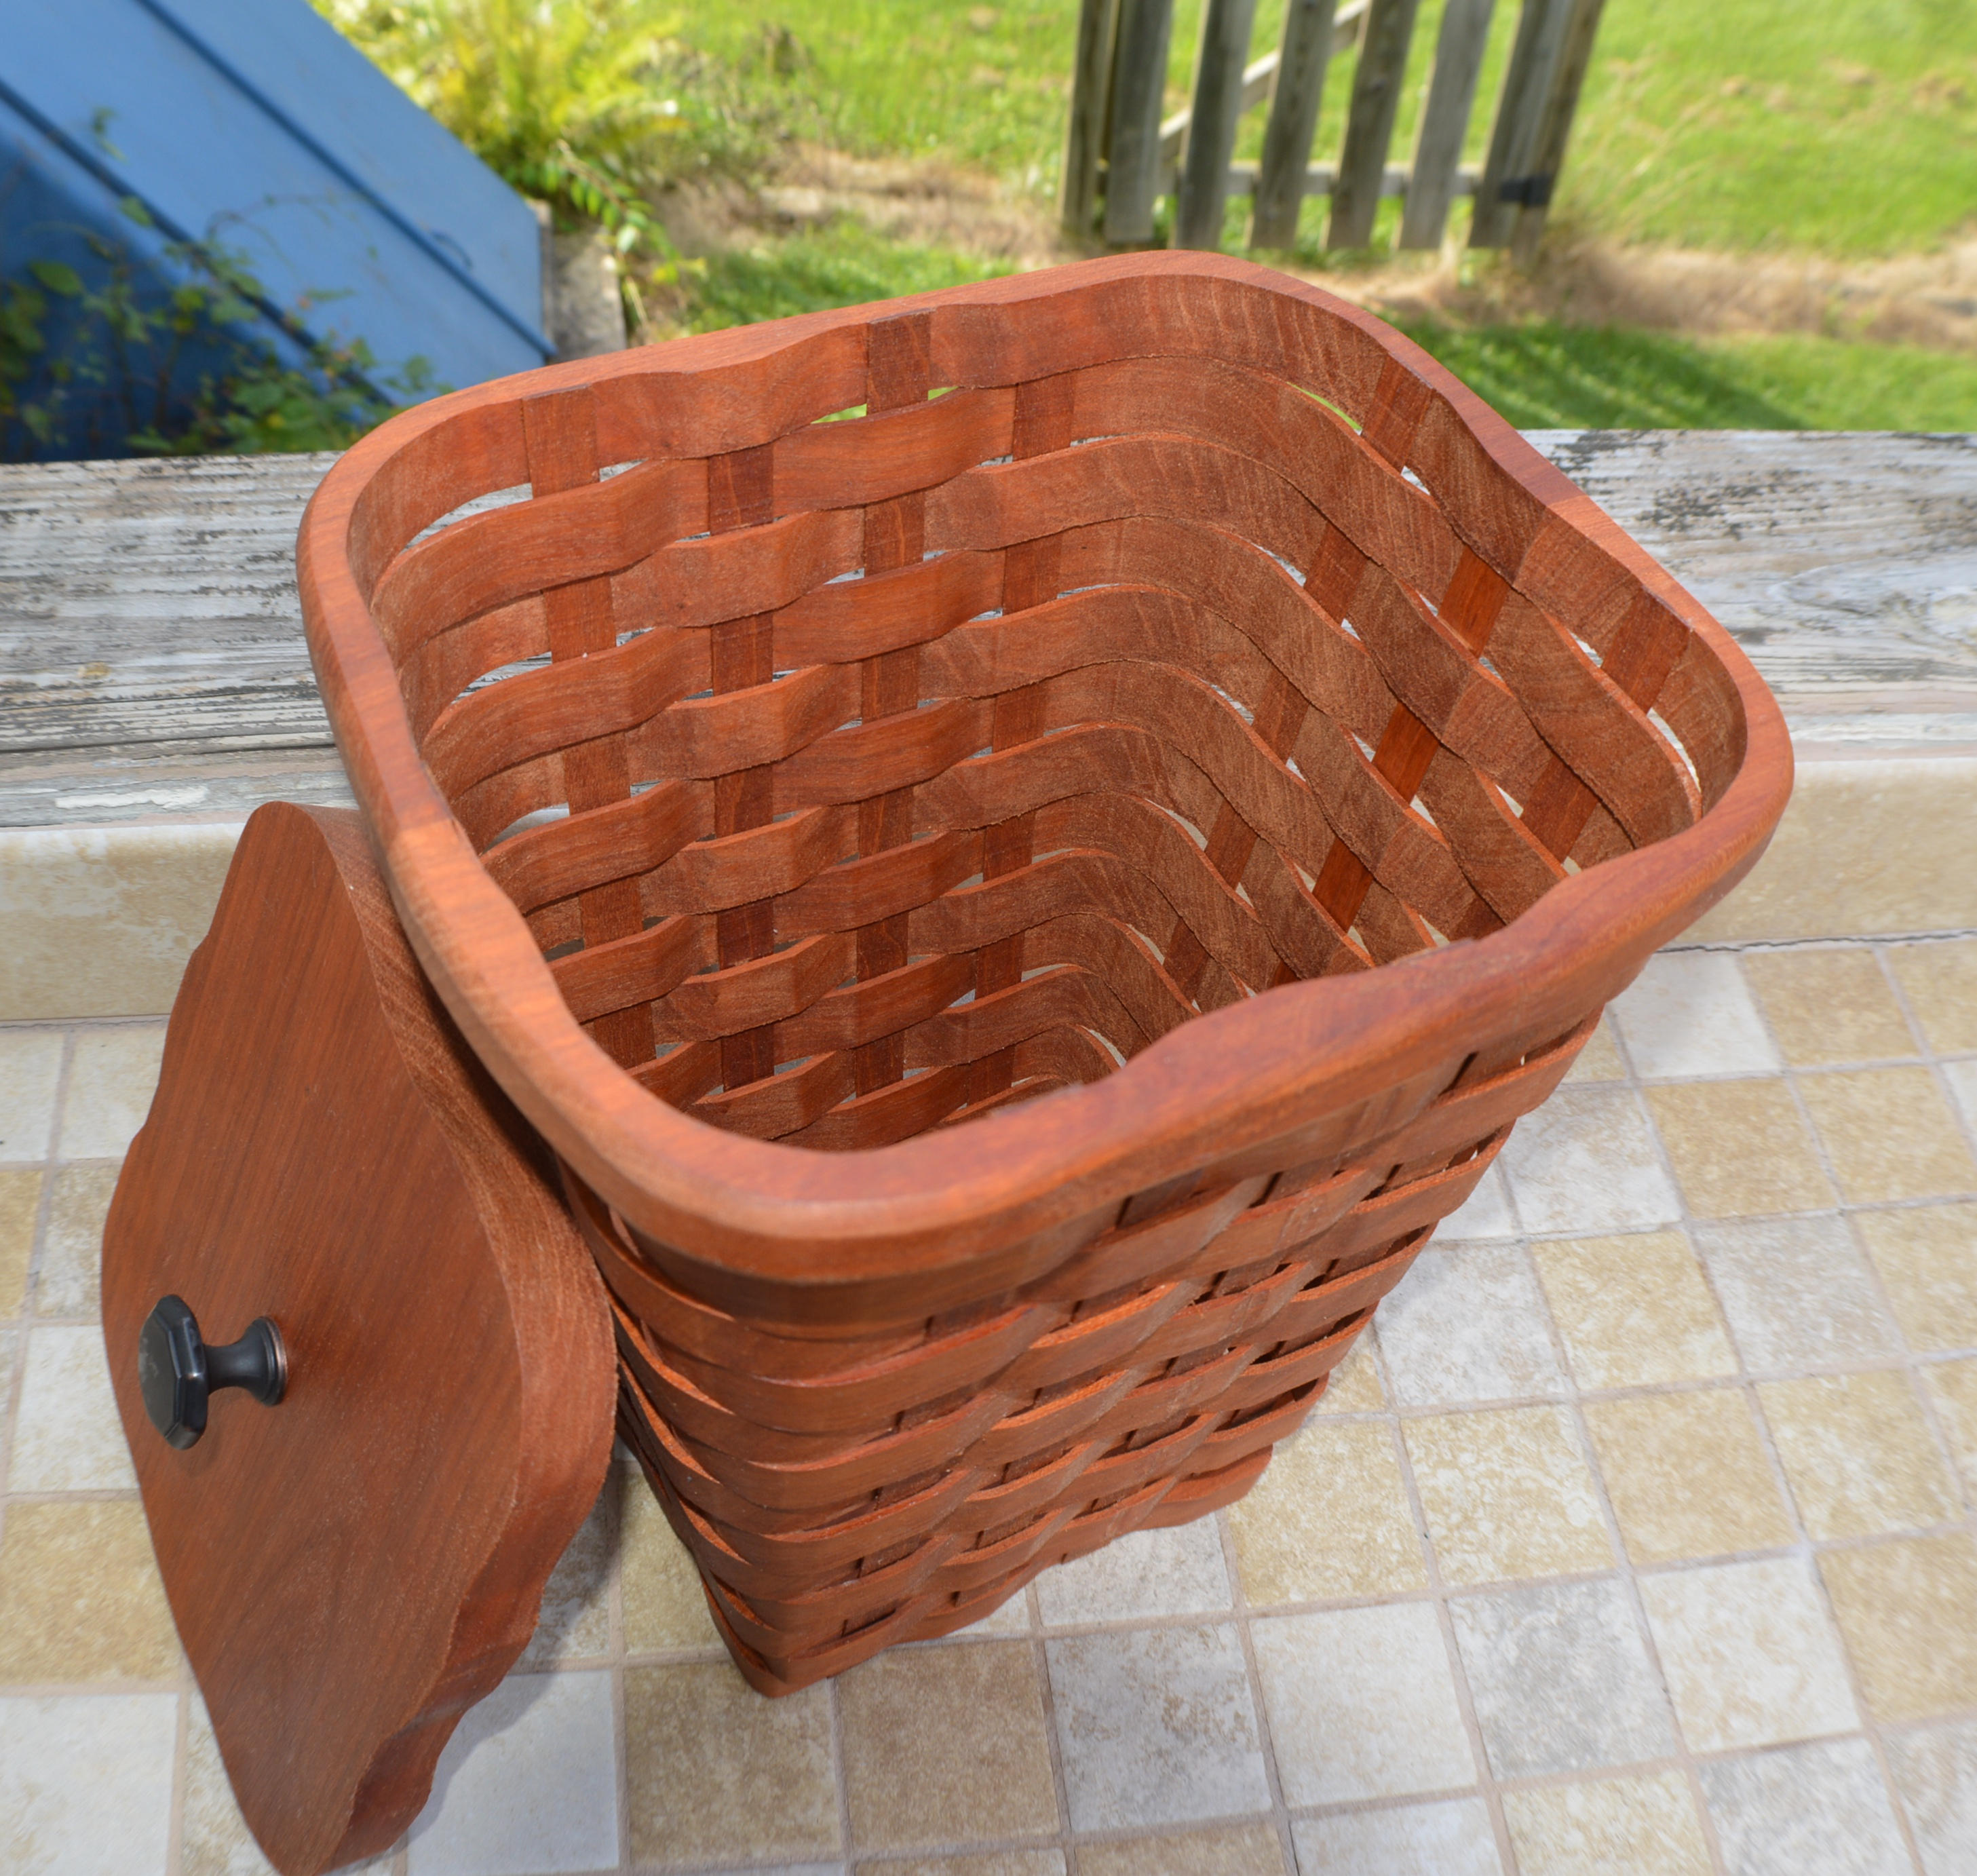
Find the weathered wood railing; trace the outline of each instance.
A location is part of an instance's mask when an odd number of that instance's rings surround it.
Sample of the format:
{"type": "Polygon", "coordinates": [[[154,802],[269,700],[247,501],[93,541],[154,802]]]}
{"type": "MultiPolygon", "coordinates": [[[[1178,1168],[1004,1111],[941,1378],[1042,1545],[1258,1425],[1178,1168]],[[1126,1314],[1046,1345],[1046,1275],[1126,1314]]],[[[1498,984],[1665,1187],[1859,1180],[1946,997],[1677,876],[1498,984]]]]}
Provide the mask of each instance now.
{"type": "Polygon", "coordinates": [[[1305,196],[1330,197],[1326,246],[1366,246],[1382,197],[1404,200],[1398,246],[1421,249],[1440,246],[1455,197],[1474,196],[1468,244],[1530,253],[1542,232],[1605,0],[1524,0],[1481,169],[1460,163],[1497,0],[1446,0],[1411,162],[1388,161],[1421,0],[1288,0],[1279,48],[1247,63],[1256,0],[1205,0],[1190,106],[1161,120],[1173,0],[1083,0],[1061,198],[1066,232],[1124,248],[1154,243],[1160,200],[1173,197],[1174,246],[1219,248],[1230,196],[1253,197],[1249,245],[1261,249],[1291,247],[1305,196]],[[1335,162],[1312,160],[1328,67],[1335,54],[1357,58],[1341,150],[1335,162]],[[1268,101],[1261,163],[1232,161],[1240,118],[1268,101]]]}

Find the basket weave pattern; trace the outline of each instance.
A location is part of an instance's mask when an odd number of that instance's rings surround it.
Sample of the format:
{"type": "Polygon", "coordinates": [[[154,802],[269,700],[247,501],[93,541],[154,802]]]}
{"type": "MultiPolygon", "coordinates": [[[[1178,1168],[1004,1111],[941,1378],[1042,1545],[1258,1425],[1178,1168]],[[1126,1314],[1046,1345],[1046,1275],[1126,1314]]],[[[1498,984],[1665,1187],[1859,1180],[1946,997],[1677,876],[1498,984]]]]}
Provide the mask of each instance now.
{"type": "MultiPolygon", "coordinates": [[[[568,1190],[618,1308],[625,1429],[702,1570],[718,1620],[755,1684],[781,1691],[981,1616],[1041,1568],[1137,1527],[1186,1520],[1237,1497],[1305,1415],[1375,1303],[1569,1066],[1609,997],[1657,943],[1748,866],[1770,825],[1726,836],[1676,902],[1596,958],[1554,940],[1474,996],[1468,1020],[1382,1046],[1342,1092],[1215,1093],[1162,1049],[1117,1078],[1160,1124],[1024,1198],[944,1214],[968,1240],[948,1263],[802,1262],[803,1194],[880,1192],[950,1140],[956,1176],[1041,1148],[1036,1096],[1102,1079],[1184,1025],[1240,1040],[1227,1090],[1266,1090],[1365,1029],[1268,995],[1305,979],[1390,978],[1401,1005],[1434,987],[1571,877],[1698,827],[1745,765],[1750,708],[1725,642],[1564,500],[1452,381],[1365,315],[1249,268],[1174,256],[1069,269],[1058,291],[999,286],[818,319],[684,348],[511,383],[366,470],[350,533],[352,573],[404,707],[387,725],[312,593],[312,636],[347,753],[385,728],[409,735],[443,801],[542,955],[568,1014],[650,1098],[731,1135],[834,1153],[751,1161],[788,1182],[775,1270],[739,1268],[751,1225],[641,1204],[632,1174],[583,1164],[580,1115],[490,1044],[496,1071],[564,1155],[568,1190]],[[429,530],[467,500],[526,480],[529,498],[429,530]]],[[[416,939],[470,1035],[492,1006],[450,980],[446,940],[392,844],[410,797],[352,762],[416,939]]]]}

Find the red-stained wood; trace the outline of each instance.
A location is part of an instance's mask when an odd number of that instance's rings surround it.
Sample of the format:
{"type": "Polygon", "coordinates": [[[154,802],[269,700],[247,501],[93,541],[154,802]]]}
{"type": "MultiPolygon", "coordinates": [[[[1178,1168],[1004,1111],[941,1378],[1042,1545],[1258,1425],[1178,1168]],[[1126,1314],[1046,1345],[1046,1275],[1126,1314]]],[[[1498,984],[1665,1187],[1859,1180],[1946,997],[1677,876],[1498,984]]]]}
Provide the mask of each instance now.
{"type": "Polygon", "coordinates": [[[1755,863],[1790,792],[1790,746],[1769,694],[1708,615],[1500,420],[1399,334],[1319,289],[1220,256],[1137,254],[591,359],[436,401],[374,432],[325,479],[302,530],[301,590],[322,689],[411,943],[475,1051],[559,1155],[577,1217],[616,1301],[623,1428],[702,1570],[719,1623],[754,1683],[779,1692],[979,1616],[1039,1570],[1131,1528],[1193,1517],[1236,1495],[1307,1411],[1383,1292],[1568,1068],[1607,999],[1755,863]],[[529,500],[419,536],[467,501],[520,481],[543,454],[545,411],[580,414],[583,472],[541,475],[529,500]],[[614,637],[566,657],[567,619],[607,596],[614,637]]]}
{"type": "Polygon", "coordinates": [[[596,1497],[609,1459],[613,1366],[606,1300],[556,1193],[543,1147],[473,1057],[414,965],[354,812],[262,808],[243,832],[212,930],[192,960],[170,1022],[157,1095],[121,1173],[104,1237],[104,1321],[113,1379],[167,1594],[244,1816],[282,1876],[305,1876],[389,1848],[424,1805],[439,1754],[466,1707],[496,1685],[532,1634],[544,1582],[596,1497]],[[148,1422],[136,1381],[139,1328],[166,1293],[190,1303],[210,1343],[232,1340],[259,1315],[276,1320],[289,1356],[287,1396],[270,1409],[236,1392],[215,1395],[205,1436],[188,1451],[172,1449],[148,1422]]]}

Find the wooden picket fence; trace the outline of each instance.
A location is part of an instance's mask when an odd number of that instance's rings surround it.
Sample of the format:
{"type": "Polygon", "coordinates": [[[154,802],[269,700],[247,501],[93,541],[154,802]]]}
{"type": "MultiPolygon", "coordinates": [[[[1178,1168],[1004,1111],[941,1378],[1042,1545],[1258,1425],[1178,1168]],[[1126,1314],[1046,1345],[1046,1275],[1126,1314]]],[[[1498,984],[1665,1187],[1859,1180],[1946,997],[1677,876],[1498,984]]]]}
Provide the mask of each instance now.
{"type": "Polygon", "coordinates": [[[1060,205],[1066,233],[1121,249],[1153,244],[1160,200],[1173,197],[1173,244],[1208,249],[1220,246],[1229,197],[1253,197],[1249,246],[1264,249],[1292,246],[1304,197],[1329,197],[1327,247],[1367,246],[1381,198],[1403,200],[1398,246],[1414,249],[1438,247],[1455,197],[1475,197],[1468,245],[1530,254],[1541,234],[1605,0],[1524,0],[1482,168],[1460,163],[1496,0],[1446,0],[1412,162],[1398,166],[1387,160],[1421,0],[1288,0],[1279,48],[1247,63],[1256,0],[1205,0],[1190,107],[1161,119],[1173,0],[1083,0],[1060,205]],[[1327,68],[1333,57],[1356,49],[1357,64],[1337,162],[1312,161],[1327,68]],[[1260,163],[1231,160],[1240,117],[1267,100],[1269,111],[1260,163]]]}

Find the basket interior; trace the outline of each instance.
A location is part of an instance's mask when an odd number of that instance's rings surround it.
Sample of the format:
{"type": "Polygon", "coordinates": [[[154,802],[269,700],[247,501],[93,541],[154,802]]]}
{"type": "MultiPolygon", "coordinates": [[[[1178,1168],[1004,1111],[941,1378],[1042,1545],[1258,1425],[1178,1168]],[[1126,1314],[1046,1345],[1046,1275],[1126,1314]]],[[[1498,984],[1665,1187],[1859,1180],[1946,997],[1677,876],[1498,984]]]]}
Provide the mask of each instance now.
{"type": "Polygon", "coordinates": [[[609,462],[590,387],[543,391],[519,407],[528,483],[449,515],[384,567],[373,598],[424,759],[491,874],[523,913],[575,1017],[653,1095],[718,1126],[813,1148],[870,1148],[1104,1074],[1183,1021],[1295,979],[1361,970],[1500,928],[1565,876],[1688,826],[1724,785],[1723,765],[1663,721],[1690,634],[1604,554],[1579,616],[1558,616],[1513,583],[1545,510],[1506,520],[1411,467],[1407,444],[1441,400],[1390,359],[1368,394],[1290,370],[1185,318],[1143,355],[1049,369],[1048,346],[1017,347],[1029,375],[956,386],[923,309],[853,325],[863,401],[844,410],[843,372],[764,364],[743,447],[696,449],[678,385],[653,390],[645,454],[609,462]]]}

